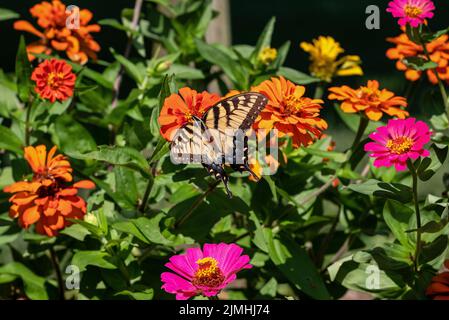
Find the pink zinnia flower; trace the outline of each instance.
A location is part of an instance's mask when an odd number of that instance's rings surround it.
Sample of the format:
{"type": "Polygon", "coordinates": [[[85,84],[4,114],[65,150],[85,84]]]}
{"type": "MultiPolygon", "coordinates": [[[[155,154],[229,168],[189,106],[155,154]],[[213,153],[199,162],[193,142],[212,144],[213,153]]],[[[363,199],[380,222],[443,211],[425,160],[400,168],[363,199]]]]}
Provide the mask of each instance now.
{"type": "Polygon", "coordinates": [[[433,11],[435,8],[433,1],[429,0],[394,0],[389,3],[389,7],[386,11],[392,13],[393,17],[398,18],[399,25],[404,26],[408,23],[413,27],[417,27],[423,23],[427,18],[432,18],[434,15],[433,11]]]}
{"type": "Polygon", "coordinates": [[[370,142],[365,145],[364,150],[368,152],[373,152],[369,156],[375,158],[374,167],[390,167],[394,165],[397,171],[404,171],[407,167],[407,159],[415,160],[421,156],[428,157],[431,153],[423,147],[430,141],[431,133],[428,126],[424,122],[420,121],[415,122],[416,118],[410,118],[406,119],[397,119],[389,120],[388,125],[377,128],[375,132],[368,136],[375,142],[370,142]]]}
{"type": "Polygon", "coordinates": [[[162,273],[161,278],[163,284],[162,289],[169,293],[176,294],[176,300],[185,300],[197,295],[202,295],[208,297],[215,296],[230,283],[236,279],[236,273],[243,269],[249,269],[253,266],[249,264],[250,258],[246,255],[241,256],[243,249],[235,244],[229,244],[222,243],[218,244],[205,244],[202,251],[200,248],[191,248],[187,249],[185,254],[177,255],[170,258],[170,262],[164,265],[176,273],[166,272],[162,273]]]}

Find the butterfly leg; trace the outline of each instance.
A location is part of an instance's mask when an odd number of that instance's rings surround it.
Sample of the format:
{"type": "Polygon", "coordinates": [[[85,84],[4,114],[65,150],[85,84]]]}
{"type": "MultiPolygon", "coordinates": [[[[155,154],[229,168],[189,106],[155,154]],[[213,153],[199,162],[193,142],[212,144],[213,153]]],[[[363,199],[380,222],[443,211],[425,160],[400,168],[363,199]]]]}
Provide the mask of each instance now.
{"type": "Polygon", "coordinates": [[[229,180],[227,175],[225,171],[224,170],[223,166],[215,164],[216,163],[207,164],[203,163],[203,167],[207,170],[210,175],[214,175],[215,178],[222,181],[225,187],[228,197],[230,200],[233,196],[229,188],[228,182],[229,180]]]}

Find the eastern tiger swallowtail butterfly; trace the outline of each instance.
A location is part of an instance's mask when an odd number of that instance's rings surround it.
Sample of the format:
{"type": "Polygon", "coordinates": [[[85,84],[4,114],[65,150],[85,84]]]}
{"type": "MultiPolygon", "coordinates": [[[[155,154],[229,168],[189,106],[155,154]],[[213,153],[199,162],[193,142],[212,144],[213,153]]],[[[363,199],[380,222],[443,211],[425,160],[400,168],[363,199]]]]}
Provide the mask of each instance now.
{"type": "Polygon", "coordinates": [[[228,165],[235,171],[242,172],[248,172],[257,179],[257,175],[251,170],[248,164],[248,143],[246,134],[268,102],[267,98],[262,94],[250,92],[236,95],[221,101],[207,110],[202,118],[193,117],[192,121],[177,130],[172,140],[170,153],[173,163],[201,163],[206,170],[218,180],[223,182],[229,198],[233,197],[228,185],[228,177],[223,166],[228,165]]]}

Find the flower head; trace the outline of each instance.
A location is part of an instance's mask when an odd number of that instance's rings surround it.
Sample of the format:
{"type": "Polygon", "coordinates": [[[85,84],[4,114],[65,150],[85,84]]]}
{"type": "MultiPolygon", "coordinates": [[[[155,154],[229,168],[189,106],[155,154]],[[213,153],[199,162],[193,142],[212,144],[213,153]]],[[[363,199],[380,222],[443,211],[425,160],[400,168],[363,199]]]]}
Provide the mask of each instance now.
{"type": "Polygon", "coordinates": [[[360,68],[361,61],[359,56],[355,55],[347,55],[340,58],[338,57],[345,51],[335,39],[329,36],[321,36],[317,39],[313,39],[313,43],[302,42],[300,46],[304,51],[310,54],[311,65],[310,66],[310,71],[312,75],[324,81],[331,82],[332,78],[336,76],[343,76],[364,75],[361,66],[360,68]]]}
{"type": "Polygon", "coordinates": [[[417,27],[424,23],[425,19],[433,17],[435,8],[433,1],[429,0],[395,0],[390,2],[387,11],[391,13],[395,18],[399,18],[398,24],[402,26],[409,24],[413,27],[417,27]]]}
{"type": "Polygon", "coordinates": [[[264,129],[268,131],[273,129],[277,129],[280,137],[286,136],[290,136],[295,147],[311,145],[315,139],[321,136],[323,130],[327,128],[327,122],[319,117],[321,108],[322,100],[304,97],[305,91],[305,87],[296,85],[282,77],[281,77],[265,81],[251,90],[264,94],[269,100],[267,106],[263,109],[254,125],[254,129],[264,129]]]}
{"type": "Polygon", "coordinates": [[[429,286],[426,291],[426,295],[430,297],[435,300],[449,300],[449,260],[446,260],[445,265],[447,271],[443,272],[439,274],[434,277],[433,278],[430,285],[429,286]]]}
{"type": "Polygon", "coordinates": [[[275,61],[277,57],[277,51],[275,48],[267,47],[266,47],[259,53],[259,57],[258,58],[261,63],[265,65],[269,65],[275,61]]]}
{"type": "Polygon", "coordinates": [[[417,44],[409,39],[406,33],[404,33],[396,37],[386,39],[397,46],[389,49],[386,54],[389,59],[393,60],[397,60],[396,64],[396,68],[401,71],[404,71],[407,79],[411,81],[417,81],[425,73],[432,84],[438,84],[438,79],[434,71],[436,70],[440,79],[449,82],[449,35],[443,35],[436,39],[426,44],[426,48],[431,60],[439,66],[435,69],[430,69],[425,71],[421,71],[410,68],[404,63],[404,59],[411,57],[417,57],[427,59],[423,46],[417,44]]]}
{"type": "Polygon", "coordinates": [[[174,272],[162,272],[161,279],[163,283],[162,289],[169,293],[176,294],[176,300],[185,300],[198,295],[209,296],[215,296],[229,284],[236,279],[236,274],[243,269],[249,269],[253,267],[249,264],[250,258],[246,255],[242,255],[243,249],[235,244],[228,244],[222,243],[218,244],[205,244],[202,251],[200,248],[191,248],[187,249],[185,254],[177,255],[171,257],[170,262],[165,265],[174,272]]]}
{"type": "Polygon", "coordinates": [[[379,89],[379,81],[373,80],[368,82],[367,86],[362,86],[358,89],[355,90],[347,86],[337,87],[333,87],[328,90],[331,92],[328,99],[342,101],[341,108],[344,112],[349,113],[363,112],[370,119],[374,121],[382,119],[383,113],[403,119],[409,115],[407,111],[402,110],[400,107],[406,107],[407,103],[406,98],[395,96],[394,93],[386,89],[379,89]]]}
{"type": "Polygon", "coordinates": [[[75,86],[76,76],[72,71],[72,67],[63,60],[52,59],[50,60],[46,60],[40,64],[32,73],[31,79],[36,82],[35,91],[44,99],[46,99],[53,103],[57,100],[62,101],[66,100],[72,96],[75,86]]]}
{"type": "Polygon", "coordinates": [[[206,111],[215,104],[220,101],[220,97],[215,94],[211,94],[205,91],[200,93],[187,87],[179,89],[179,94],[172,94],[165,100],[158,119],[160,126],[161,135],[168,141],[172,141],[177,129],[181,128],[185,124],[193,121],[193,116],[201,118],[206,111]]]}
{"type": "Polygon", "coordinates": [[[70,11],[66,11],[66,6],[59,0],[52,0],[51,2],[45,1],[35,5],[30,10],[31,15],[37,19],[37,23],[43,30],[39,32],[30,22],[23,20],[19,20],[14,23],[15,30],[25,31],[33,34],[39,38],[39,40],[28,45],[27,48],[30,60],[36,59],[34,54],[51,54],[53,50],[66,52],[70,60],[82,64],[86,64],[89,58],[96,60],[96,53],[100,51],[100,46],[93,38],[91,33],[100,32],[100,26],[96,24],[88,25],[93,16],[89,10],[84,9],[79,11],[79,25],[74,28],[68,28],[66,22],[70,15],[70,11]]]}
{"type": "Polygon", "coordinates": [[[78,195],[78,189],[91,189],[95,187],[92,181],[84,180],[70,185],[67,183],[72,181],[72,169],[69,163],[63,155],[54,156],[57,148],[53,147],[47,155],[46,146],[41,145],[36,147],[29,147],[25,148],[25,158],[28,162],[33,172],[33,177],[31,181],[20,181],[4,188],[4,192],[13,194],[8,201],[12,203],[9,213],[12,218],[18,218],[20,226],[26,229],[35,223],[36,227],[36,232],[49,236],[53,236],[57,235],[58,231],[72,223],[67,219],[82,219],[86,212],[86,202],[78,195]]]}
{"type": "Polygon", "coordinates": [[[375,142],[370,142],[365,145],[364,150],[370,152],[369,156],[375,158],[374,167],[388,167],[395,166],[396,170],[401,171],[407,170],[407,159],[417,160],[420,157],[428,157],[431,153],[423,147],[430,141],[431,133],[428,126],[423,121],[418,121],[414,118],[396,119],[389,120],[388,125],[377,128],[375,132],[368,136],[375,142]]]}

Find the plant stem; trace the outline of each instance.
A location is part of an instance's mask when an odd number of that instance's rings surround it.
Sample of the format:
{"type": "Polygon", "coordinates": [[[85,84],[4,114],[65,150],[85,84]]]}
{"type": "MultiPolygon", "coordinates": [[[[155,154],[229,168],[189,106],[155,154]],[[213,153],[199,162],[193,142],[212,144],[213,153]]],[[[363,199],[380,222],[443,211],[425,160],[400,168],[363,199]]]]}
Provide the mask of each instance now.
{"type": "Polygon", "coordinates": [[[149,197],[153,186],[154,184],[154,179],[151,173],[150,172],[150,177],[149,175],[147,186],[144,195],[142,199],[142,202],[139,208],[139,211],[143,213],[144,213],[148,204],[149,197]]]}
{"type": "Polygon", "coordinates": [[[415,210],[417,225],[417,232],[416,247],[414,261],[415,271],[418,272],[419,270],[419,257],[421,250],[421,229],[422,225],[419,205],[418,194],[418,178],[416,169],[411,160],[408,160],[408,164],[413,180],[412,191],[413,189],[413,199],[415,210]]]}
{"type": "Polygon", "coordinates": [[[175,228],[177,228],[184,224],[193,213],[201,204],[208,195],[219,185],[220,181],[216,181],[211,185],[209,187],[193,204],[186,214],[183,216],[181,218],[175,225],[175,228]]]}
{"type": "MultiPolygon", "coordinates": [[[[438,84],[439,88],[443,101],[446,113],[449,115],[449,100],[447,92],[445,88],[444,84],[441,79],[436,68],[432,69],[438,81],[438,84]]],[[[429,53],[427,49],[426,45],[420,34],[420,38],[421,44],[423,48],[424,53],[428,61],[432,61],[429,53]]]]}
{"type": "Polygon", "coordinates": [[[50,247],[49,250],[51,259],[56,276],[58,284],[59,294],[59,299],[61,300],[65,300],[65,296],[64,283],[61,271],[60,269],[59,260],[53,247],[50,247]]]}
{"type": "MultiPolygon", "coordinates": [[[[117,106],[119,98],[120,91],[124,70],[123,66],[121,64],[120,70],[116,79],[114,83],[114,98],[111,107],[114,108],[117,106]]],[[[135,3],[132,22],[131,23],[131,29],[135,30],[138,25],[141,12],[143,3],[143,0],[136,0],[135,3]]],[[[125,48],[124,57],[128,58],[131,52],[132,45],[133,41],[133,36],[131,33],[128,37],[128,41],[125,48]]]]}
{"type": "Polygon", "coordinates": [[[362,116],[361,115],[359,125],[352,147],[351,145],[351,150],[353,154],[354,152],[360,143],[361,140],[364,135],[369,123],[369,121],[366,117],[362,116]]]}
{"type": "Polygon", "coordinates": [[[314,95],[314,99],[322,99],[323,96],[326,88],[326,84],[323,82],[319,82],[316,87],[314,95]]]}
{"type": "Polygon", "coordinates": [[[25,145],[28,146],[30,145],[30,133],[31,135],[30,128],[30,119],[31,115],[32,103],[30,102],[29,101],[26,107],[26,112],[25,131],[25,145]]]}

